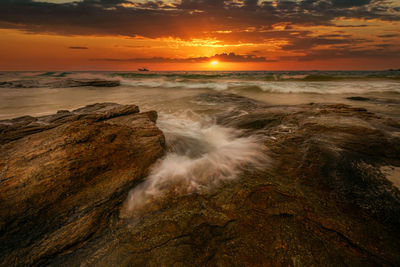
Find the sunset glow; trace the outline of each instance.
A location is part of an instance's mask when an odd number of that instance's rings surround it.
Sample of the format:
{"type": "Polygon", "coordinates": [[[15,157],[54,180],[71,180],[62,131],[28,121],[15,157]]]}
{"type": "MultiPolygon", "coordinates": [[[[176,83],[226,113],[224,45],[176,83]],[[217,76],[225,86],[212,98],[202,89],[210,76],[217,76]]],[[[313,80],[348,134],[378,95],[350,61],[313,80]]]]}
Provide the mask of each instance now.
{"type": "Polygon", "coordinates": [[[221,70],[228,67],[232,70],[305,70],[322,69],[328,70],[343,69],[376,69],[399,68],[400,61],[396,55],[400,54],[400,2],[392,0],[350,1],[333,0],[315,1],[296,0],[286,1],[222,1],[166,0],[158,2],[126,0],[111,1],[35,0],[22,0],[17,4],[10,0],[0,1],[0,70],[42,70],[47,69],[70,70],[132,70],[145,65],[154,70],[206,70],[217,67],[221,70]],[[79,14],[86,9],[85,17],[79,14]]]}
{"type": "Polygon", "coordinates": [[[213,66],[219,65],[217,64],[220,63],[216,60],[214,60],[209,63],[213,66]]]}
{"type": "Polygon", "coordinates": [[[247,266],[400,266],[400,0],[0,0],[0,266],[247,266]]]}

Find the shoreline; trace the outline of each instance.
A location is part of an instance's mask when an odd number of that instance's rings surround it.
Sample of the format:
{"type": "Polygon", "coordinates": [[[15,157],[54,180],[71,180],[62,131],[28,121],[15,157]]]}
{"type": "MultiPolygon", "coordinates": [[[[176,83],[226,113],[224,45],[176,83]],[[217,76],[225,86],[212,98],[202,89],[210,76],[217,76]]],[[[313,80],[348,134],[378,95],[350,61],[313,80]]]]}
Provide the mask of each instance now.
{"type": "MultiPolygon", "coordinates": [[[[307,104],[287,106],[272,106],[262,102],[228,93],[203,93],[196,96],[197,101],[227,105],[246,112],[238,113],[232,108],[215,114],[215,124],[208,122],[192,135],[188,135],[191,128],[182,128],[179,117],[162,118],[158,125],[163,128],[164,133],[156,126],[157,112],[140,113],[137,106],[107,103],[95,104],[72,111],[60,111],[53,115],[36,118],[27,116],[0,122],[2,139],[0,158],[1,174],[2,226],[0,263],[8,265],[17,260],[21,264],[43,264],[57,266],[67,266],[85,264],[101,266],[111,262],[120,266],[148,264],[171,264],[175,262],[203,264],[211,262],[215,264],[253,263],[274,264],[280,263],[310,265],[332,264],[344,261],[351,265],[368,264],[388,265],[400,263],[400,258],[397,252],[400,220],[400,190],[392,185],[380,168],[398,168],[400,164],[400,137],[394,134],[400,131],[400,123],[362,109],[339,104],[307,104]],[[208,135],[210,129],[216,129],[230,141],[249,139],[268,160],[255,169],[254,163],[237,161],[242,166],[231,179],[214,184],[202,179],[203,187],[190,192],[186,179],[210,175],[211,166],[197,159],[218,152],[231,154],[230,165],[238,156],[248,161],[252,155],[235,154],[225,146],[214,144],[216,137],[208,135]],[[163,193],[154,195],[147,199],[142,206],[126,210],[128,192],[134,188],[141,189],[143,182],[172,152],[187,156],[191,167],[181,176],[162,180],[163,193]],[[224,129],[237,129],[230,136],[224,129]],[[198,131],[204,131],[205,135],[198,135],[198,131]],[[191,150],[197,153],[186,154],[191,150]]],[[[198,124],[197,118],[192,115],[186,118],[198,124]]]]}

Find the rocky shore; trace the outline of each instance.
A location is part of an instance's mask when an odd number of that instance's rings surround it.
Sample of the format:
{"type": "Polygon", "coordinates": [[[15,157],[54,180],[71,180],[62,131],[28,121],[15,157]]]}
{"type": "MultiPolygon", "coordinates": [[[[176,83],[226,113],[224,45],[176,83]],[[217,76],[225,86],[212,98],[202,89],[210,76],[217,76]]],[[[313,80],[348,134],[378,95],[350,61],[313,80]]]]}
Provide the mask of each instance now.
{"type": "Polygon", "coordinates": [[[225,182],[210,190],[185,194],[172,190],[133,214],[125,211],[123,204],[130,190],[141,183],[152,165],[166,153],[169,145],[156,125],[157,112],[140,113],[137,106],[108,103],[96,104],[72,111],[60,111],[51,116],[35,117],[28,116],[0,121],[0,260],[0,266],[296,266],[400,266],[400,191],[390,179],[395,176],[381,169],[397,171],[400,164],[400,125],[398,121],[373,114],[364,109],[337,104],[314,104],[290,106],[272,106],[232,94],[206,93],[198,95],[197,100],[229,106],[225,112],[217,114],[216,120],[218,125],[240,129],[242,136],[258,136],[261,149],[272,161],[262,169],[247,168],[234,180],[225,182]]]}
{"type": "Polygon", "coordinates": [[[113,80],[91,79],[81,79],[59,78],[48,78],[45,83],[39,79],[27,79],[4,81],[0,81],[0,88],[40,88],[38,87],[45,88],[63,88],[88,86],[97,87],[115,87],[120,85],[120,80],[113,80]]]}
{"type": "Polygon", "coordinates": [[[0,161],[0,229],[0,266],[27,265],[43,265],[53,258],[83,246],[86,242],[98,234],[102,235],[109,230],[110,223],[117,219],[119,206],[125,199],[129,190],[145,176],[151,164],[164,154],[164,136],[155,124],[157,117],[156,112],[140,113],[138,107],[133,105],[124,106],[110,103],[105,103],[87,106],[73,111],[60,111],[54,115],[36,118],[27,116],[10,120],[0,121],[1,144],[0,161]]]}

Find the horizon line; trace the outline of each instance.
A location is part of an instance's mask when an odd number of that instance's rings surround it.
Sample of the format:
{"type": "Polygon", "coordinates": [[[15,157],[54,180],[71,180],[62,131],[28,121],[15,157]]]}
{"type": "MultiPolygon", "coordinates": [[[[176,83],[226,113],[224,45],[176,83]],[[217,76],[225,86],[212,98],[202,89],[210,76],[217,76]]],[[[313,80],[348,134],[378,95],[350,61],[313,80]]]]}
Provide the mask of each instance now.
{"type": "MultiPolygon", "coordinates": [[[[269,72],[292,71],[297,71],[301,72],[312,71],[400,71],[400,68],[388,68],[386,69],[338,69],[334,70],[322,69],[315,69],[303,70],[305,69],[298,70],[292,69],[270,70],[215,70],[150,70],[144,73],[155,72],[269,72]]],[[[143,72],[136,70],[0,70],[0,72],[139,72],[143,72]]]]}

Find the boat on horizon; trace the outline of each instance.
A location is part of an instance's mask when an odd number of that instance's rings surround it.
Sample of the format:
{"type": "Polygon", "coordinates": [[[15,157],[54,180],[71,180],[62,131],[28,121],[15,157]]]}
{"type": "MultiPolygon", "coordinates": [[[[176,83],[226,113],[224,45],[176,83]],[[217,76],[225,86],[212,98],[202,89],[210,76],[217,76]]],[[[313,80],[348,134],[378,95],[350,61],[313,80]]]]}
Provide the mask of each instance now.
{"type": "Polygon", "coordinates": [[[138,68],[138,71],[143,72],[148,72],[149,70],[149,69],[142,67],[144,68],[138,68]]]}

